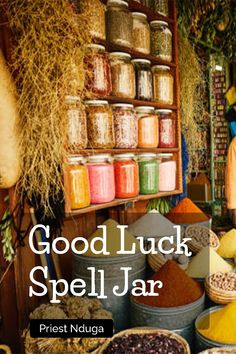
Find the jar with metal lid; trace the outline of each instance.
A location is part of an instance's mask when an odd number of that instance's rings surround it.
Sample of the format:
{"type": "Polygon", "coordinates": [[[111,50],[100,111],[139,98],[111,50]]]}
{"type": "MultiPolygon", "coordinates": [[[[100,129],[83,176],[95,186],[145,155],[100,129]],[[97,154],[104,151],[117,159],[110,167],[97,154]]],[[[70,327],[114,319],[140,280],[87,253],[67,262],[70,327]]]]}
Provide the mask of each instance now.
{"type": "Polygon", "coordinates": [[[151,52],[153,56],[154,54],[157,58],[170,62],[172,61],[172,33],[168,26],[168,23],[163,21],[159,21],[155,20],[150,23],[151,31],[151,52]]]}
{"type": "Polygon", "coordinates": [[[158,163],[157,159],[156,154],[152,153],[144,153],[139,155],[138,159],[139,171],[139,178],[140,194],[156,194],[158,191],[158,163]]]}
{"type": "Polygon", "coordinates": [[[172,105],[174,101],[174,78],[170,70],[169,66],[156,65],[152,67],[153,78],[154,96],[154,101],[160,104],[165,104],[172,105]]]}
{"type": "Polygon", "coordinates": [[[133,49],[141,53],[148,54],[150,54],[150,29],[149,24],[147,20],[147,15],[139,12],[134,12],[132,13],[133,21],[133,49]]]}
{"type": "Polygon", "coordinates": [[[88,157],[88,161],[87,165],[89,174],[90,189],[91,203],[96,204],[104,203],[112,201],[115,197],[115,185],[114,168],[110,154],[99,154],[97,155],[93,155],[88,157]]]}
{"type": "Polygon", "coordinates": [[[132,15],[128,9],[128,3],[124,1],[120,0],[108,0],[107,5],[107,10],[105,15],[106,21],[106,35],[107,41],[111,44],[124,46],[132,49],[132,28],[133,24],[132,15]]]}
{"type": "Polygon", "coordinates": [[[144,107],[136,107],[136,111],[138,115],[139,120],[138,121],[138,147],[141,148],[154,148],[158,146],[159,141],[159,137],[158,120],[154,107],[146,106],[142,106],[144,107]]]}
{"type": "Polygon", "coordinates": [[[81,12],[83,13],[87,12],[89,15],[88,19],[88,23],[89,31],[92,37],[99,39],[105,40],[106,38],[105,21],[105,10],[106,8],[104,4],[99,0],[82,0],[84,1],[79,1],[79,7],[81,12]]]}
{"type": "Polygon", "coordinates": [[[73,152],[78,151],[78,149],[85,149],[87,146],[87,129],[86,114],[84,106],[82,105],[79,96],[66,96],[65,99],[68,108],[67,111],[68,128],[67,133],[67,141],[68,151],[73,152]]]}
{"type": "Polygon", "coordinates": [[[169,1],[167,0],[153,0],[153,5],[154,11],[164,16],[168,17],[169,15],[169,1]]]}
{"type": "Polygon", "coordinates": [[[85,58],[85,63],[87,67],[88,71],[86,83],[86,86],[88,90],[96,95],[101,96],[106,96],[110,95],[112,87],[111,84],[111,75],[109,59],[104,46],[96,44],[89,44],[87,47],[87,52],[85,58]]]}
{"type": "Polygon", "coordinates": [[[138,118],[136,113],[132,104],[127,104],[119,103],[112,105],[113,113],[114,126],[115,136],[115,147],[118,148],[125,149],[136,148],[138,144],[138,118]]]}
{"type": "Polygon", "coordinates": [[[161,192],[165,192],[172,191],[176,189],[176,162],[173,157],[173,154],[159,154],[158,157],[160,161],[159,168],[159,191],[161,192]]]}
{"type": "Polygon", "coordinates": [[[156,110],[156,114],[158,115],[159,123],[159,147],[162,148],[174,148],[176,145],[176,122],[174,114],[172,110],[164,109],[160,109],[162,110],[156,110]]]}
{"type": "Polygon", "coordinates": [[[131,198],[137,196],[139,193],[139,178],[138,165],[135,159],[135,154],[120,154],[114,156],[114,164],[115,178],[116,198],[131,198]]]}
{"type": "Polygon", "coordinates": [[[111,74],[112,80],[112,94],[119,97],[124,98],[128,98],[135,99],[135,71],[132,63],[131,62],[131,57],[128,53],[120,52],[111,52],[110,55],[111,74]]]}
{"type": "Polygon", "coordinates": [[[132,62],[135,68],[136,82],[136,99],[141,100],[146,100],[151,101],[153,98],[153,84],[152,80],[151,63],[149,60],[143,59],[133,59],[132,62]]]}
{"type": "Polygon", "coordinates": [[[115,144],[114,134],[113,119],[112,111],[109,106],[107,101],[99,100],[91,100],[85,102],[86,107],[87,119],[88,141],[88,148],[113,148],[115,144]]]}
{"type": "Polygon", "coordinates": [[[69,187],[70,202],[70,206],[72,210],[86,207],[90,205],[90,195],[89,180],[87,167],[84,164],[84,160],[82,156],[70,156],[68,159],[67,171],[68,175],[69,187]]]}

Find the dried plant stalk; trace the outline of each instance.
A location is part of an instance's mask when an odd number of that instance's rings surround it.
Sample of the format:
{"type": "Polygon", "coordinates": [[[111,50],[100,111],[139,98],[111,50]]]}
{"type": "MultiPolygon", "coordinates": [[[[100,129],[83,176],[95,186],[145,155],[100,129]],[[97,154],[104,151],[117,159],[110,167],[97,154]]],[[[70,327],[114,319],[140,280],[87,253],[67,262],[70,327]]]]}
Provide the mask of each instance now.
{"type": "Polygon", "coordinates": [[[79,95],[82,99],[85,94],[84,85],[86,70],[83,63],[86,44],[91,42],[88,20],[90,16],[89,11],[81,14],[76,13],[69,1],[61,0],[11,0],[7,2],[2,0],[0,5],[5,7],[10,27],[14,37],[14,44],[12,50],[12,67],[19,95],[18,103],[21,120],[21,128],[20,143],[23,171],[19,186],[22,194],[26,194],[31,201],[36,195],[39,206],[47,217],[52,215],[51,200],[55,202],[63,189],[63,182],[62,178],[63,162],[66,155],[65,144],[67,130],[66,107],[64,99],[66,95],[79,95]]]}
{"type": "Polygon", "coordinates": [[[198,155],[197,150],[203,147],[203,143],[202,138],[197,121],[201,121],[205,113],[204,102],[203,97],[205,89],[205,80],[202,66],[192,44],[188,38],[181,34],[179,35],[179,58],[180,80],[181,104],[182,132],[183,131],[188,147],[189,159],[189,164],[188,168],[189,172],[194,171],[198,171],[199,167],[198,155]]]}

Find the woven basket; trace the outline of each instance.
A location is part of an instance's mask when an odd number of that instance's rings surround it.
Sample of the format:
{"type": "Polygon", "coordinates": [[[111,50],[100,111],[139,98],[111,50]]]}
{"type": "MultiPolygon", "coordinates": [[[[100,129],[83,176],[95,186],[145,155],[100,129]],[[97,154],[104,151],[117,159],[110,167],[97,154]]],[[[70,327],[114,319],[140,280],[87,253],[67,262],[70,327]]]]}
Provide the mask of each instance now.
{"type": "MultiPolygon", "coordinates": [[[[219,238],[217,236],[213,231],[208,228],[204,226],[196,225],[190,225],[186,228],[185,233],[185,237],[187,238],[191,238],[192,236],[192,230],[196,229],[208,232],[210,235],[210,237],[214,238],[217,243],[217,246],[213,247],[211,246],[215,251],[219,248],[220,244],[219,238]]],[[[204,246],[192,239],[192,240],[187,242],[187,244],[190,250],[195,253],[198,253],[204,246]]]]}
{"type": "Polygon", "coordinates": [[[225,347],[216,347],[218,348],[213,348],[205,350],[198,354],[222,354],[233,353],[235,354],[235,348],[225,347]]]}
{"type": "Polygon", "coordinates": [[[140,327],[139,328],[135,328],[122,331],[114,335],[111,339],[107,339],[105,343],[103,345],[99,350],[98,354],[103,354],[104,351],[108,346],[115,338],[124,336],[125,335],[137,334],[141,335],[154,333],[155,334],[162,334],[178,341],[183,346],[184,350],[184,354],[191,354],[190,349],[188,344],[185,339],[171,331],[154,328],[140,327]]]}
{"type": "Polygon", "coordinates": [[[11,354],[12,353],[10,348],[6,345],[1,345],[0,343],[0,350],[5,351],[6,354],[11,354]]]}
{"type": "Polygon", "coordinates": [[[205,282],[205,289],[208,296],[214,303],[220,304],[224,305],[229,303],[236,299],[236,291],[228,291],[217,288],[211,285],[210,285],[209,281],[209,277],[208,277],[205,282]]]}
{"type": "MultiPolygon", "coordinates": [[[[157,272],[167,261],[162,254],[158,253],[159,254],[149,254],[147,258],[148,263],[151,268],[154,272],[157,272]]],[[[189,264],[181,264],[177,263],[181,269],[185,270],[187,269],[189,264]]]]}

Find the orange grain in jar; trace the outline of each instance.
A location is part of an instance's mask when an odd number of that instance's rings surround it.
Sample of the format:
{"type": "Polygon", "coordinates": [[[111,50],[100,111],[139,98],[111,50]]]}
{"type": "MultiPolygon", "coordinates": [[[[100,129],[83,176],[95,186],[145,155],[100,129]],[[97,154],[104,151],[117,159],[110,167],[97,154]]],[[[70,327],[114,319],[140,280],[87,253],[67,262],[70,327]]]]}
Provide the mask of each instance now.
{"type": "Polygon", "coordinates": [[[114,156],[115,185],[116,191],[116,198],[131,198],[137,196],[139,193],[139,178],[138,165],[135,159],[135,155],[130,153],[123,154],[119,154],[114,156]]]}
{"type": "Polygon", "coordinates": [[[70,156],[68,160],[68,168],[67,166],[68,171],[69,181],[70,197],[70,201],[71,209],[80,209],[86,207],[90,205],[90,195],[89,180],[87,166],[84,165],[82,156],[70,156]]]}
{"type": "Polygon", "coordinates": [[[154,107],[147,106],[143,106],[141,107],[136,107],[136,111],[138,115],[139,120],[138,121],[138,147],[141,148],[155,148],[158,146],[159,142],[159,135],[158,118],[156,114],[154,112],[154,107]]]}

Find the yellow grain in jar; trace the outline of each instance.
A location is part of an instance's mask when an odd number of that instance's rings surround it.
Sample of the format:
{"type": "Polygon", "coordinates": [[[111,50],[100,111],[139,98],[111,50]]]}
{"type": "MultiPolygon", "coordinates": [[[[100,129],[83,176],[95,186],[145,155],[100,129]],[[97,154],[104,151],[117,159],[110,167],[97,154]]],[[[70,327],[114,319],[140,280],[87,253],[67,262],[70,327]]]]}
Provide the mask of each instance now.
{"type": "Polygon", "coordinates": [[[90,197],[89,180],[87,168],[84,164],[82,156],[70,156],[68,160],[68,166],[67,168],[69,180],[70,202],[71,209],[78,209],[86,207],[90,205],[90,197]]]}
{"type": "Polygon", "coordinates": [[[156,65],[152,67],[153,78],[154,96],[154,101],[160,104],[165,104],[172,105],[174,101],[174,79],[169,66],[160,65],[156,65]]]}

